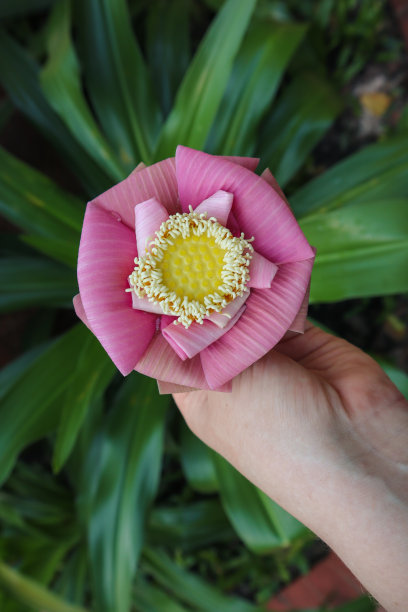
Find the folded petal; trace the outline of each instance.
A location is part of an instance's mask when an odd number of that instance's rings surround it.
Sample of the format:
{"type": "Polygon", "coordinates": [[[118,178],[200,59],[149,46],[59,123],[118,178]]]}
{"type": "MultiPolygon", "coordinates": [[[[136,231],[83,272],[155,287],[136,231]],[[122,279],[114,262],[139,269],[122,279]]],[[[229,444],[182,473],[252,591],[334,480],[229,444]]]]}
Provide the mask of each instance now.
{"type": "Polygon", "coordinates": [[[73,301],[74,309],[76,314],[81,321],[92,331],[88,320],[83,307],[82,300],[80,294],[78,294],[74,296],[73,301]]]}
{"type": "Polygon", "coordinates": [[[197,388],[189,387],[172,383],[171,382],[161,381],[157,380],[158,388],[160,395],[182,393],[194,391],[198,390],[197,388]]]}
{"type": "Polygon", "coordinates": [[[233,195],[224,191],[220,190],[199,204],[195,210],[199,214],[207,212],[207,218],[215,217],[220,224],[226,226],[233,202],[233,195]]]}
{"type": "Polygon", "coordinates": [[[237,375],[272,349],[287,331],[299,310],[309,283],[313,262],[313,258],[299,262],[285,264],[280,267],[270,289],[253,289],[246,303],[246,309],[243,315],[230,331],[201,352],[201,360],[209,386],[213,389],[218,387],[237,375]]]}
{"type": "Polygon", "coordinates": [[[278,266],[273,263],[272,262],[255,251],[252,256],[249,269],[250,279],[247,286],[253,288],[267,288],[271,287],[272,282],[278,270],[278,266]]]}
{"type": "Polygon", "coordinates": [[[290,206],[288,201],[287,199],[275,178],[272,174],[268,167],[262,172],[261,176],[278,194],[287,204],[289,206],[290,206]]]}
{"type": "Polygon", "coordinates": [[[143,312],[132,309],[132,297],[126,290],[128,286],[128,277],[133,267],[133,262],[136,252],[134,232],[122,223],[115,220],[112,215],[91,203],[87,205],[82,233],[78,259],[78,279],[82,304],[90,327],[120,371],[125,375],[132,371],[145,351],[155,332],[156,315],[143,312]]]}
{"type": "Polygon", "coordinates": [[[247,290],[243,295],[236,298],[231,302],[220,312],[215,312],[211,314],[208,318],[212,323],[222,328],[225,328],[231,320],[242,307],[244,305],[250,294],[247,290]]]}
{"type": "MultiPolygon", "coordinates": [[[[159,393],[162,394],[174,394],[196,391],[199,389],[162,381],[157,381],[158,385],[159,393]]],[[[230,381],[214,391],[219,392],[228,392],[228,393],[232,391],[232,382],[230,381]]]]}
{"type": "Polygon", "coordinates": [[[132,300],[132,307],[133,309],[147,312],[154,313],[162,316],[163,312],[159,304],[152,302],[145,298],[139,298],[132,290],[131,294],[132,300]]]}
{"type": "Polygon", "coordinates": [[[255,171],[259,163],[259,158],[244,157],[238,156],[215,156],[216,158],[227,160],[247,168],[252,171],[255,171]]]}
{"type": "Polygon", "coordinates": [[[139,257],[145,255],[148,244],[156,238],[155,232],[158,231],[162,223],[168,219],[169,215],[167,209],[154,197],[139,204],[134,207],[136,239],[138,255],[139,257]]]}
{"type": "Polygon", "coordinates": [[[199,356],[193,358],[185,361],[182,361],[164,338],[159,331],[153,339],[145,353],[134,368],[139,372],[162,381],[195,388],[204,389],[208,389],[208,387],[201,364],[199,356]]]}
{"type": "Polygon", "coordinates": [[[304,333],[306,320],[308,311],[309,300],[310,288],[310,282],[307,289],[303,300],[300,308],[289,328],[289,331],[300,333],[304,333]]]}
{"type": "Polygon", "coordinates": [[[231,329],[235,324],[244,312],[245,306],[242,306],[234,316],[230,320],[226,326],[222,328],[206,319],[202,324],[192,323],[188,329],[181,325],[171,324],[162,331],[163,336],[177,354],[183,360],[190,359],[195,356],[231,329]]]}
{"type": "Polygon", "coordinates": [[[289,208],[284,200],[264,179],[236,163],[179,145],[176,154],[176,170],[180,201],[183,211],[187,211],[190,204],[194,209],[202,201],[218,190],[224,190],[234,195],[233,212],[241,230],[247,238],[255,237],[254,247],[258,252],[277,264],[295,262],[313,257],[313,252],[289,208]]]}
{"type": "Polygon", "coordinates": [[[135,228],[134,206],[154,197],[165,207],[169,215],[180,211],[178,200],[177,183],[176,179],[174,158],[170,158],[138,170],[136,169],[125,179],[97,197],[91,202],[112,214],[115,218],[119,219],[130,228],[135,228]]]}

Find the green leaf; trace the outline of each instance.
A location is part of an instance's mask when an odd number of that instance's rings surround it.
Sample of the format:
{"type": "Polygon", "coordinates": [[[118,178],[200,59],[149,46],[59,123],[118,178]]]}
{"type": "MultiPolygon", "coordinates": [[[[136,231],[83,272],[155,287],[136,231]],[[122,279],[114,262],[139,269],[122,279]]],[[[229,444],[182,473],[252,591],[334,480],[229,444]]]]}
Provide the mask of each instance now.
{"type": "Polygon", "coordinates": [[[179,548],[189,551],[218,543],[231,541],[236,537],[218,500],[206,500],[175,507],[160,506],[153,509],[149,517],[148,530],[148,544],[179,548]]]}
{"type": "Polygon", "coordinates": [[[93,433],[93,439],[78,479],[80,510],[87,526],[88,540],[95,607],[100,612],[126,612],[130,609],[131,586],[143,541],[147,511],[157,491],[163,446],[164,421],[168,400],[165,396],[158,396],[156,382],[133,373],[124,383],[109,415],[105,416],[93,433]]]}
{"type": "Polygon", "coordinates": [[[151,73],[153,77],[153,82],[164,115],[167,116],[173,104],[175,93],[189,64],[190,56],[190,48],[188,24],[188,19],[191,2],[190,0],[174,0],[170,3],[166,0],[157,0],[149,5],[149,10],[146,27],[147,37],[147,54],[151,73]]]}
{"type": "Polygon", "coordinates": [[[329,210],[356,203],[385,200],[389,198],[405,198],[408,191],[408,136],[400,136],[384,142],[371,145],[335,165],[318,177],[310,181],[291,197],[291,205],[296,215],[300,217],[317,211],[325,213],[329,210]]]}
{"type": "Polygon", "coordinates": [[[278,88],[286,68],[294,52],[303,38],[306,28],[302,24],[263,22],[255,22],[249,30],[237,55],[230,78],[207,144],[208,151],[224,155],[250,155],[254,153],[258,125],[270,106],[278,88]]]}
{"type": "Polygon", "coordinates": [[[259,151],[262,167],[269,167],[280,185],[284,187],[300,168],[308,156],[339,114],[342,108],[342,102],[338,93],[331,87],[330,83],[317,74],[307,73],[300,73],[283,92],[272,112],[262,128],[260,134],[259,151]]]}
{"type": "Polygon", "coordinates": [[[143,58],[134,35],[125,0],[90,0],[86,2],[76,0],[75,6],[78,11],[77,23],[80,35],[86,82],[94,109],[106,134],[111,140],[122,163],[130,170],[141,160],[148,164],[152,163],[152,154],[160,123],[160,114],[152,89],[143,58]]]}
{"type": "Polygon", "coordinates": [[[93,334],[89,334],[80,351],[75,363],[73,378],[62,403],[60,420],[54,450],[53,465],[54,471],[59,471],[66,461],[74,445],[90,404],[102,395],[115,373],[116,369],[107,354],[93,334]]]}
{"type": "Polygon", "coordinates": [[[244,541],[247,547],[256,553],[267,553],[279,547],[288,545],[292,539],[304,532],[305,528],[293,517],[287,513],[250,482],[218,454],[214,452],[213,457],[219,482],[221,501],[226,513],[240,538],[244,541]]]}
{"type": "Polygon", "coordinates": [[[322,214],[311,215],[303,219],[300,224],[309,242],[317,248],[316,262],[313,270],[310,299],[314,302],[332,301],[356,297],[383,295],[408,291],[408,200],[390,199],[380,201],[357,202],[348,206],[322,214]]]}
{"type": "Polygon", "coordinates": [[[46,259],[23,257],[9,257],[1,259],[2,263],[0,270],[0,312],[6,312],[17,309],[26,308],[32,306],[59,307],[72,308],[72,300],[77,288],[76,276],[72,270],[46,259]]]}
{"type": "Polygon", "coordinates": [[[2,215],[31,234],[51,238],[59,238],[63,240],[78,240],[82,226],[83,216],[83,206],[80,200],[60,188],[49,178],[16,158],[5,150],[0,147],[0,211],[2,215]]]}
{"type": "Polygon", "coordinates": [[[69,385],[73,375],[72,365],[77,360],[78,348],[82,346],[89,332],[82,324],[78,325],[50,345],[23,371],[19,377],[14,379],[14,383],[0,403],[0,483],[6,479],[13,467],[19,453],[25,446],[55,430],[59,415],[56,401],[61,394],[69,385]]]}
{"type": "MultiPolygon", "coordinates": [[[[53,259],[66,265],[76,270],[77,265],[79,242],[79,235],[77,239],[69,241],[56,238],[50,238],[42,236],[34,236],[20,235],[21,242],[29,245],[41,253],[47,255],[53,259]]],[[[20,250],[23,250],[20,245],[20,250]]]]}
{"type": "Polygon", "coordinates": [[[134,604],[136,612],[189,612],[190,609],[188,609],[175,602],[173,597],[164,591],[158,588],[140,577],[138,577],[134,586],[133,593],[134,604]]]}
{"type": "Polygon", "coordinates": [[[69,0],[61,0],[54,5],[48,24],[47,34],[48,60],[40,74],[40,81],[46,99],[79,143],[102,169],[116,182],[122,180],[126,173],[100,131],[92,115],[82,90],[80,75],[80,67],[70,34],[71,18],[70,4],[69,0]]]}
{"type": "Polygon", "coordinates": [[[0,31],[0,82],[18,109],[33,122],[33,123],[66,159],[71,169],[77,174],[88,194],[93,196],[109,188],[112,182],[85,153],[46,101],[39,83],[39,67],[26,51],[9,36],[4,31],[0,31]]]}
{"type": "Polygon", "coordinates": [[[180,420],[181,462],[184,474],[191,487],[196,490],[202,493],[211,493],[218,490],[218,483],[210,449],[193,434],[185,424],[184,421],[180,420]]]}
{"type": "Polygon", "coordinates": [[[44,587],[32,580],[23,576],[0,561],[0,586],[5,589],[23,605],[35,610],[47,610],[47,612],[87,612],[84,608],[68,604],[55,595],[44,587]]]}
{"type": "Polygon", "coordinates": [[[162,130],[155,158],[157,160],[174,155],[177,144],[181,144],[199,149],[203,148],[223,95],[229,75],[231,71],[234,58],[238,50],[255,6],[255,0],[248,0],[238,3],[234,0],[227,0],[215,18],[200,45],[188,69],[177,94],[175,104],[162,130]]]}
{"type": "Polygon", "coordinates": [[[147,572],[152,575],[161,586],[168,590],[182,602],[193,607],[198,612],[214,612],[215,610],[225,612],[257,612],[259,608],[237,597],[228,597],[222,594],[216,589],[194,574],[190,573],[178,566],[162,551],[149,548],[144,550],[143,557],[144,561],[143,565],[147,572]]]}

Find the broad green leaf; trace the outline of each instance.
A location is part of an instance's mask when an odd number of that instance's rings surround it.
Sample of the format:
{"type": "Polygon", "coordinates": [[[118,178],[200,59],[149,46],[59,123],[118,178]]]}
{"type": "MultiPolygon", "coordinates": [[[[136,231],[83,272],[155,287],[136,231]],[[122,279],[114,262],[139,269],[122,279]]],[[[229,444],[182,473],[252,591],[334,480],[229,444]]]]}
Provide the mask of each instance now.
{"type": "Polygon", "coordinates": [[[93,106],[101,124],[122,162],[129,171],[141,160],[147,164],[152,163],[152,153],[158,132],[160,121],[160,113],[152,91],[149,74],[146,69],[143,58],[134,35],[125,0],[76,0],[75,6],[78,11],[77,23],[81,39],[82,56],[84,63],[86,83],[93,106]]]}
{"type": "Polygon", "coordinates": [[[238,3],[234,0],[227,0],[215,18],[200,45],[193,59],[179,88],[174,106],[163,127],[155,156],[156,160],[173,156],[177,145],[181,144],[199,149],[203,148],[223,95],[231,71],[234,58],[239,48],[255,6],[255,0],[248,0],[238,3]]]}
{"type": "Polygon", "coordinates": [[[337,164],[316,178],[310,181],[292,196],[290,202],[296,215],[300,217],[318,211],[324,213],[331,209],[358,203],[385,200],[393,198],[405,198],[408,192],[408,136],[399,136],[386,141],[374,144],[367,147],[337,164]]]}
{"type": "Polygon", "coordinates": [[[307,157],[331,125],[342,109],[342,102],[338,93],[334,91],[329,82],[317,74],[307,73],[300,73],[283,92],[276,105],[260,131],[259,152],[262,167],[269,167],[280,185],[284,187],[304,163],[307,157]]]}
{"type": "Polygon", "coordinates": [[[45,349],[16,380],[0,403],[0,483],[6,479],[14,465],[19,453],[25,446],[55,430],[59,414],[56,401],[61,394],[70,384],[73,374],[72,364],[75,363],[78,353],[78,347],[82,346],[89,332],[81,323],[80,323],[45,349]]]}
{"type": "Polygon", "coordinates": [[[226,513],[237,533],[249,548],[256,553],[264,553],[269,552],[281,546],[285,546],[295,537],[305,530],[300,523],[271,500],[219,455],[214,452],[213,457],[220,486],[219,490],[222,504],[226,513]]]}
{"type": "Polygon", "coordinates": [[[44,587],[32,580],[20,574],[0,561],[0,587],[6,590],[23,605],[35,611],[42,610],[47,610],[47,612],[87,612],[84,608],[68,604],[44,587]]]}
{"type": "Polygon", "coordinates": [[[210,449],[189,430],[184,421],[180,420],[181,463],[185,476],[191,487],[202,493],[210,493],[218,490],[218,483],[210,449]]]}
{"type": "Polygon", "coordinates": [[[231,541],[236,537],[218,500],[206,500],[175,507],[167,507],[159,506],[154,508],[150,514],[148,526],[148,544],[165,546],[173,548],[181,548],[185,550],[194,550],[217,543],[231,541]]]}
{"type": "Polygon", "coordinates": [[[131,586],[143,542],[147,511],[157,491],[163,446],[164,421],[168,398],[158,395],[155,381],[133,373],[123,384],[108,416],[103,418],[98,428],[94,429],[93,441],[78,479],[80,510],[86,524],[92,576],[95,609],[99,612],[126,612],[130,609],[131,586]]]}
{"type": "Polygon", "coordinates": [[[88,334],[87,340],[79,350],[79,354],[75,364],[73,378],[62,402],[61,413],[54,450],[53,466],[55,471],[59,471],[67,459],[73,447],[82,424],[91,403],[103,393],[110,382],[116,370],[107,354],[98,341],[92,334],[88,334]]]}
{"type": "Polygon", "coordinates": [[[316,302],[332,301],[356,297],[383,295],[408,291],[408,200],[390,199],[380,201],[369,201],[361,202],[321,214],[310,215],[301,221],[301,226],[310,243],[317,248],[316,262],[312,274],[311,301],[316,302]]]}
{"type": "Polygon", "coordinates": [[[171,109],[176,91],[188,66],[190,58],[190,48],[188,22],[189,13],[191,6],[191,0],[174,0],[170,3],[166,0],[158,0],[150,4],[146,27],[147,37],[147,53],[150,70],[153,76],[153,82],[164,115],[167,116],[171,109]]]}
{"type": "Polygon", "coordinates": [[[78,144],[47,102],[40,87],[39,78],[39,67],[23,48],[1,29],[0,34],[0,82],[18,109],[33,122],[33,123],[66,159],[70,167],[77,175],[89,195],[94,196],[107,189],[111,186],[112,182],[86,154],[79,144],[78,144]]]}
{"type": "Polygon", "coordinates": [[[275,23],[266,19],[264,22],[254,22],[244,39],[236,57],[229,81],[206,147],[213,153],[225,155],[250,155],[254,153],[258,125],[270,106],[278,88],[286,68],[294,52],[303,38],[306,29],[303,25],[287,23],[275,23]]]}
{"type": "Polygon", "coordinates": [[[182,602],[193,607],[196,612],[213,612],[217,610],[224,612],[257,612],[259,608],[242,599],[225,596],[198,576],[186,571],[177,565],[162,551],[149,548],[144,550],[143,557],[143,565],[147,572],[153,576],[159,585],[169,591],[178,599],[182,602]]]}
{"type": "Polygon", "coordinates": [[[75,273],[66,267],[46,259],[22,257],[10,257],[1,259],[0,276],[0,313],[32,306],[57,307],[72,308],[72,299],[76,291],[77,284],[75,273]]]}
{"type": "Polygon", "coordinates": [[[7,364],[4,368],[0,370],[0,402],[5,397],[8,392],[23,374],[27,370],[28,370],[39,355],[46,350],[46,345],[38,345],[24,353],[12,362],[7,364]]]}
{"type": "Polygon", "coordinates": [[[82,90],[80,75],[80,67],[70,34],[71,18],[70,4],[69,0],[61,0],[55,4],[48,23],[47,34],[48,60],[40,74],[40,81],[45,97],[55,111],[68,128],[74,137],[93,159],[116,182],[122,180],[126,173],[100,131],[92,115],[82,90]]]}
{"type": "Polygon", "coordinates": [[[83,221],[83,206],[80,200],[60,188],[50,179],[41,173],[22,162],[0,147],[0,213],[12,222],[33,235],[44,237],[78,241],[83,221]]]}
{"type": "Polygon", "coordinates": [[[178,603],[174,601],[174,597],[170,595],[165,591],[158,588],[147,581],[140,577],[137,577],[133,590],[134,609],[138,612],[189,612],[190,609],[183,607],[178,603]]]}
{"type": "Polygon", "coordinates": [[[50,238],[42,236],[34,236],[20,235],[21,242],[29,245],[41,253],[46,255],[57,261],[62,263],[72,268],[76,269],[77,265],[79,241],[79,235],[77,238],[70,241],[56,238],[50,238]]]}
{"type": "Polygon", "coordinates": [[[55,591],[65,600],[81,605],[84,603],[87,594],[87,590],[89,582],[89,572],[87,551],[85,545],[81,543],[70,555],[64,562],[61,568],[60,574],[55,584],[55,591]]]}

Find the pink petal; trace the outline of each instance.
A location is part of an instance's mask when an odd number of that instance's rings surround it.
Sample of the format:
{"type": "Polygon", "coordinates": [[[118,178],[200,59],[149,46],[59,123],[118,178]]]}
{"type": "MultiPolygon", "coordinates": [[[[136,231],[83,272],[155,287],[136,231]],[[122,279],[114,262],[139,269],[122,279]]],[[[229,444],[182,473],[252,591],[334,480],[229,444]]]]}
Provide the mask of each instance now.
{"type": "Polygon", "coordinates": [[[156,318],[153,314],[132,310],[132,297],[125,290],[128,286],[128,277],[133,267],[133,261],[136,254],[135,238],[132,230],[114,219],[110,214],[91,203],[87,207],[83,226],[78,259],[78,279],[82,304],[91,329],[103,346],[119,370],[125,375],[132,371],[146,349],[154,334],[156,318]]]}
{"type": "Polygon", "coordinates": [[[243,306],[228,323],[224,328],[218,326],[206,319],[202,325],[197,323],[192,323],[188,329],[181,325],[171,324],[162,331],[163,336],[178,355],[183,360],[194,357],[203,350],[226,333],[233,327],[244,312],[245,306],[243,306]]]}
{"type": "Polygon", "coordinates": [[[164,313],[158,303],[151,302],[146,298],[140,298],[133,292],[130,292],[132,299],[132,307],[133,309],[147,312],[154,313],[158,315],[162,315],[164,313]]]}
{"type": "Polygon", "coordinates": [[[159,394],[163,395],[166,394],[172,394],[189,392],[198,390],[197,388],[187,387],[188,386],[178,385],[170,382],[162,381],[157,381],[158,384],[159,394]]]}
{"type": "Polygon", "coordinates": [[[208,389],[208,385],[201,364],[199,356],[183,362],[174,351],[163,337],[161,333],[157,333],[143,356],[136,365],[135,369],[141,373],[165,382],[169,382],[185,386],[202,389],[208,389]]]}
{"type": "Polygon", "coordinates": [[[247,168],[252,171],[255,171],[259,163],[259,158],[255,158],[235,156],[214,156],[219,159],[223,159],[237,164],[247,168]]]}
{"type": "Polygon", "coordinates": [[[140,162],[134,169],[129,176],[133,175],[143,169],[147,167],[145,163],[144,165],[144,162],[140,162]]]}
{"type": "Polygon", "coordinates": [[[271,287],[272,282],[278,270],[278,266],[273,263],[255,251],[252,256],[249,269],[250,279],[247,286],[253,288],[267,288],[271,287]]]}
{"type": "Polygon", "coordinates": [[[220,312],[215,312],[211,314],[208,318],[212,323],[222,328],[226,327],[230,321],[242,307],[244,305],[250,294],[248,290],[242,296],[238,297],[231,302],[220,312]]]}
{"type": "Polygon", "coordinates": [[[262,172],[261,176],[278,194],[287,204],[289,206],[290,206],[288,201],[287,199],[275,178],[272,174],[268,167],[262,172]]]}
{"type": "Polygon", "coordinates": [[[136,239],[138,255],[139,257],[145,255],[147,246],[150,242],[156,238],[155,232],[158,231],[162,223],[168,219],[169,213],[165,207],[153,197],[139,204],[134,207],[136,239]]]}
{"type": "Polygon", "coordinates": [[[135,228],[134,206],[154,197],[167,209],[169,215],[180,211],[180,206],[178,202],[178,197],[174,158],[170,158],[133,172],[124,180],[97,197],[91,202],[112,214],[114,218],[119,219],[130,228],[135,228]]]}
{"type": "Polygon", "coordinates": [[[282,265],[279,270],[270,289],[253,289],[249,298],[246,303],[246,311],[240,319],[229,332],[201,352],[201,360],[210,389],[218,387],[234,377],[260,358],[275,346],[289,328],[299,310],[309,283],[313,263],[312,259],[282,265]]]}
{"type": "Polygon", "coordinates": [[[92,331],[88,320],[83,307],[82,300],[80,294],[78,294],[74,296],[73,301],[74,309],[76,314],[81,321],[92,331]]]}
{"type": "Polygon", "coordinates": [[[310,288],[310,282],[307,289],[303,300],[300,308],[289,328],[289,331],[300,333],[304,334],[306,320],[308,311],[309,300],[310,288]]]}
{"type": "Polygon", "coordinates": [[[255,237],[254,248],[267,258],[276,263],[289,263],[313,257],[313,252],[289,208],[280,195],[263,179],[247,169],[237,164],[179,145],[176,152],[176,169],[180,200],[183,211],[187,210],[189,204],[194,208],[202,201],[218,190],[223,190],[234,194],[233,212],[240,227],[247,238],[255,237]]]}
{"type": "Polygon", "coordinates": [[[220,224],[226,226],[233,202],[233,195],[224,191],[220,190],[199,204],[195,210],[199,214],[206,212],[208,217],[206,218],[215,217],[220,224]]]}

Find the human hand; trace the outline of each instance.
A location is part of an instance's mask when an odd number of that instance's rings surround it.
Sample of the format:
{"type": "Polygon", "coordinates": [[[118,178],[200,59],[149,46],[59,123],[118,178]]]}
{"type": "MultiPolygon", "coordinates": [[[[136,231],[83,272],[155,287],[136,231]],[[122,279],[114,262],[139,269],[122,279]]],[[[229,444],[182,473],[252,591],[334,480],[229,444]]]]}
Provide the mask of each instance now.
{"type": "MultiPolygon", "coordinates": [[[[189,426],[196,435],[222,455],[250,480],[312,529],[339,553],[370,590],[392,610],[406,609],[389,606],[387,580],[384,593],[378,590],[375,579],[382,570],[380,558],[375,556],[391,545],[390,530],[395,521],[405,520],[406,537],[408,542],[408,404],[375,361],[354,346],[309,324],[304,334],[286,338],[271,352],[234,380],[232,394],[203,391],[175,395],[175,399],[189,426]],[[370,546],[366,540],[368,523],[380,526],[369,536],[370,546]]],[[[394,546],[395,562],[408,569],[407,553],[394,546]]],[[[395,591],[397,578],[394,572],[389,581],[395,591]]],[[[404,606],[408,600],[408,591],[402,601],[404,606]]]]}

